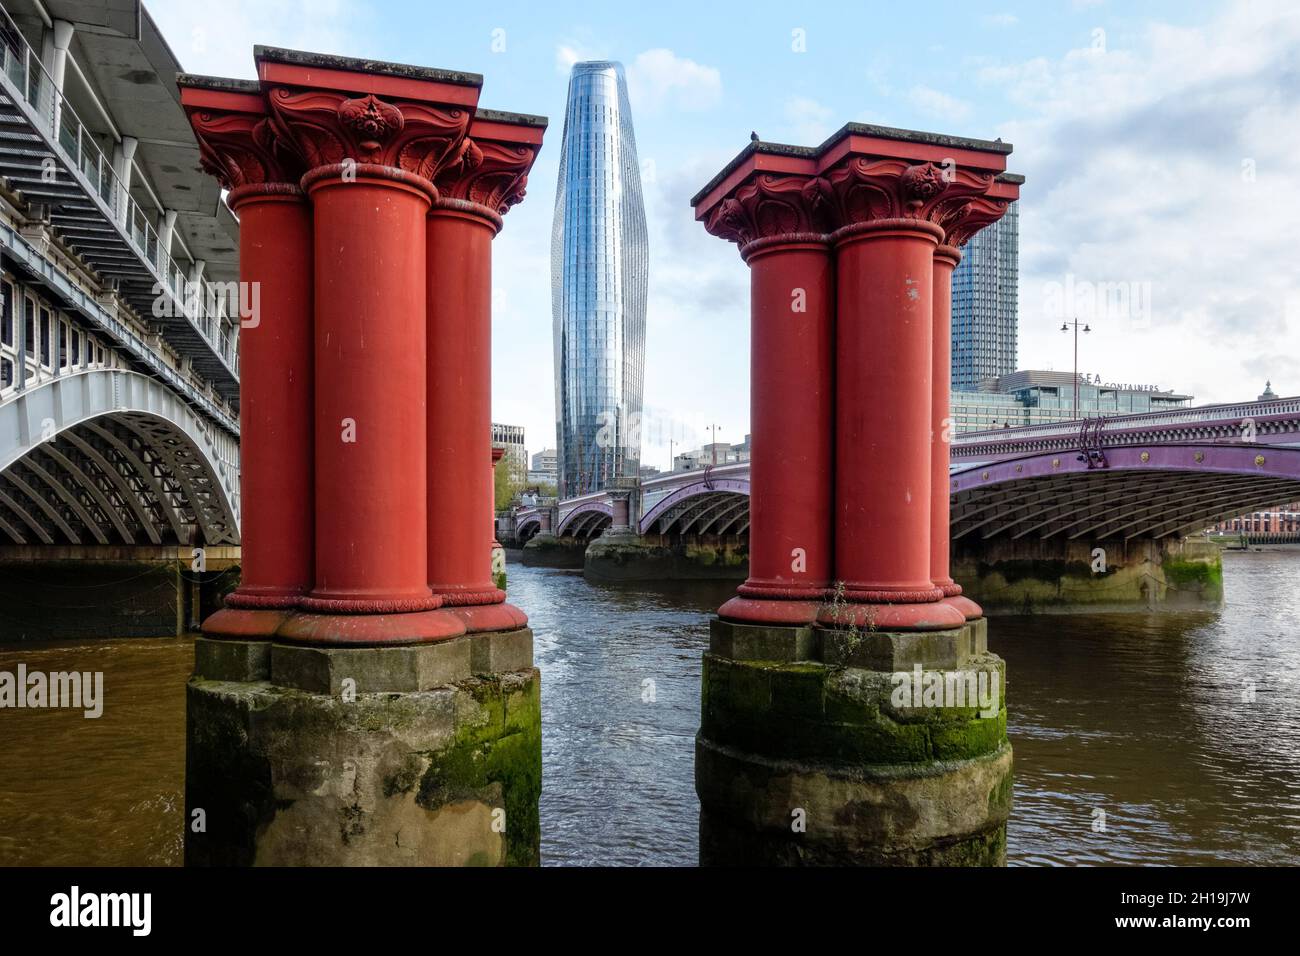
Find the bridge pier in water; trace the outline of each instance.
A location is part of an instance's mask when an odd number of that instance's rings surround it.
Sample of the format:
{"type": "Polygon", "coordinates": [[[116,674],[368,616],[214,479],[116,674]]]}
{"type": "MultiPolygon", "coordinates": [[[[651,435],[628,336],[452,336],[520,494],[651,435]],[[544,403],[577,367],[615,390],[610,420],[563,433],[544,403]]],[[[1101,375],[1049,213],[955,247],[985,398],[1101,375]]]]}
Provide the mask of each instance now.
{"type": "Polygon", "coordinates": [[[258,82],[182,76],[182,97],[209,169],[248,214],[241,239],[241,281],[260,284],[262,313],[242,334],[244,472],[251,505],[244,518],[245,580],[223,611],[206,621],[187,698],[187,864],[536,864],[539,858],[540,684],[526,618],[494,583],[490,430],[490,255],[503,213],[520,200],[546,120],[477,109],[481,76],[258,47],[258,82]]]}
{"type": "Polygon", "coordinates": [[[1004,175],[1008,145],[850,124],[818,150],[752,143],[691,202],[709,233],[737,243],[751,271],[753,457],[751,463],[750,576],[713,622],[702,675],[702,719],[695,752],[702,863],[1002,864],[1011,787],[1011,750],[1006,738],[1005,667],[987,648],[985,621],[948,575],[946,429],[948,369],[933,340],[947,331],[948,315],[934,307],[963,243],[1016,199],[1020,178],[1004,175]]]}

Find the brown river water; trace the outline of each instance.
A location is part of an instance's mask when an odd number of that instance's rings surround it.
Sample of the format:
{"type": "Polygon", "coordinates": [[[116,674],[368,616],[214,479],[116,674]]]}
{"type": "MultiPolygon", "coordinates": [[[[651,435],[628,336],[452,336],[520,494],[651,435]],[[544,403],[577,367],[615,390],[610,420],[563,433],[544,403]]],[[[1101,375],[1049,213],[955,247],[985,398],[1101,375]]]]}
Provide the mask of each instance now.
{"type": "MultiPolygon", "coordinates": [[[[1008,836],[1011,865],[1300,863],[1300,550],[1225,554],[1225,605],[1221,610],[1190,613],[994,617],[990,623],[989,646],[1008,660],[1009,731],[1016,754],[1014,802],[1008,836]]],[[[674,584],[613,588],[589,585],[580,575],[509,565],[511,600],[530,613],[543,680],[543,858],[545,864],[694,865],[698,809],[692,783],[694,733],[698,725],[700,659],[708,637],[708,616],[733,590],[732,584],[674,584]]],[[[177,865],[181,862],[184,758],[184,685],[193,664],[193,640],[171,638],[0,645],[0,671],[103,671],[105,704],[102,718],[86,720],[80,710],[0,710],[0,864],[177,865]]]]}

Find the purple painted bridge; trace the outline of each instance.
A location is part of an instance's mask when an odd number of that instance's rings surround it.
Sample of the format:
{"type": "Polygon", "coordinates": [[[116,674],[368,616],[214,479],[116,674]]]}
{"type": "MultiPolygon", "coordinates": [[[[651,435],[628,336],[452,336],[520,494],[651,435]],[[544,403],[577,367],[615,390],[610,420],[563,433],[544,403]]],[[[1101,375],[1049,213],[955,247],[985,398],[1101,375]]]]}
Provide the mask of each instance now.
{"type": "MultiPolygon", "coordinates": [[[[1023,538],[1156,539],[1199,531],[1225,518],[1300,499],[1300,397],[967,433],[954,439],[951,464],[952,534],[955,541],[967,536],[1023,538]]],[[[745,463],[669,474],[642,482],[633,522],[641,534],[745,534],[749,526],[749,465],[745,463]]],[[[597,536],[609,526],[613,515],[607,492],[598,492],[550,504],[555,534],[581,540],[597,536]]],[[[507,519],[502,533],[523,543],[541,529],[542,507],[521,508],[507,519]]]]}

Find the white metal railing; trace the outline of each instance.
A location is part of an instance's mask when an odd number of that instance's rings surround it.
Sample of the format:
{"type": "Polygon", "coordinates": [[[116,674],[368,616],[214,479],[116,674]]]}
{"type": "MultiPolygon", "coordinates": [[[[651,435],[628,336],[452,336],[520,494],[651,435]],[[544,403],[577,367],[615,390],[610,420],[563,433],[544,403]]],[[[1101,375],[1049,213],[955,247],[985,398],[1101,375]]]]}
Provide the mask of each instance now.
{"type": "MultiPolygon", "coordinates": [[[[1169,411],[1155,412],[1118,416],[1103,416],[1106,431],[1166,425],[1234,421],[1266,415],[1293,414],[1300,413],[1300,398],[1284,398],[1268,401],[1202,406],[1169,411]]],[[[954,438],[954,445],[966,445],[1012,441],[1033,437],[1077,434],[1080,430],[1083,419],[1060,422],[962,433],[954,438]]]]}
{"type": "Polygon", "coordinates": [[[160,243],[155,228],[119,177],[89,128],[85,126],[6,11],[0,8],[5,35],[0,43],[0,74],[5,91],[66,163],[81,176],[88,195],[127,238],[130,244],[157,277],[156,293],[166,292],[173,298],[171,315],[184,315],[234,373],[238,374],[238,321],[229,324],[225,298],[217,294],[206,280],[198,279],[196,294],[186,295],[191,289],[190,279],[160,243]]]}

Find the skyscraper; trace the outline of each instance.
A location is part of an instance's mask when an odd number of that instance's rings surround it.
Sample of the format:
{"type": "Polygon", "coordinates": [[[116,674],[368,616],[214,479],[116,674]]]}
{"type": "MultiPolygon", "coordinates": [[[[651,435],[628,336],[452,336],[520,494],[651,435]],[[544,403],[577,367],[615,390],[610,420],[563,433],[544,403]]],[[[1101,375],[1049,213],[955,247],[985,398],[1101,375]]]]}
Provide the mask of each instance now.
{"type": "Polygon", "coordinates": [[[648,263],[647,236],[640,177],[625,77],[621,64],[607,60],[575,63],[569,83],[552,237],[552,300],[554,336],[559,494],[570,496],[605,487],[616,477],[637,476],[639,467],[648,263]]]}
{"type": "Polygon", "coordinates": [[[952,390],[957,391],[976,391],[984,380],[1016,372],[1018,319],[1018,203],[1013,202],[1000,220],[977,233],[963,250],[962,260],[954,272],[952,283],[952,390]]]}

